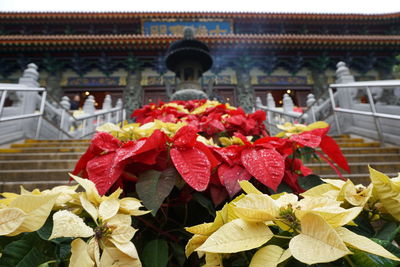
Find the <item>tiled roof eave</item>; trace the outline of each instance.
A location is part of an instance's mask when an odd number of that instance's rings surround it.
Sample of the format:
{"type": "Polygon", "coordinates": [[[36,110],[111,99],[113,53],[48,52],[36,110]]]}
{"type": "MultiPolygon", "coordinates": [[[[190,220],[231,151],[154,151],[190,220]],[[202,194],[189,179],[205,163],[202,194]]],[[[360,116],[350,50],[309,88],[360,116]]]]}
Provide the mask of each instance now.
{"type": "Polygon", "coordinates": [[[249,19],[253,20],[264,19],[271,19],[310,20],[350,20],[355,21],[362,20],[387,20],[400,18],[400,12],[396,12],[383,14],[355,14],[333,13],[278,13],[256,12],[0,12],[0,19],[5,20],[51,20],[58,20],[62,19],[73,20],[79,19],[86,20],[96,19],[105,20],[115,20],[113,19],[124,20],[158,18],[175,18],[188,19],[209,18],[242,19],[246,20],[249,19]]]}
{"type": "MultiPolygon", "coordinates": [[[[387,36],[375,35],[304,35],[282,34],[251,35],[229,34],[230,35],[210,36],[197,36],[197,39],[205,42],[211,46],[220,46],[227,47],[232,46],[232,44],[250,47],[300,47],[304,46],[309,47],[353,47],[358,46],[362,47],[369,46],[380,47],[393,46],[400,47],[400,35],[387,36]]],[[[169,44],[181,38],[181,36],[158,35],[154,36],[136,35],[4,35],[0,37],[0,47],[16,48],[19,47],[28,47],[32,49],[40,47],[83,47],[87,46],[102,47],[113,47],[118,48],[125,47],[134,47],[144,49],[154,49],[167,48],[169,44]]]]}

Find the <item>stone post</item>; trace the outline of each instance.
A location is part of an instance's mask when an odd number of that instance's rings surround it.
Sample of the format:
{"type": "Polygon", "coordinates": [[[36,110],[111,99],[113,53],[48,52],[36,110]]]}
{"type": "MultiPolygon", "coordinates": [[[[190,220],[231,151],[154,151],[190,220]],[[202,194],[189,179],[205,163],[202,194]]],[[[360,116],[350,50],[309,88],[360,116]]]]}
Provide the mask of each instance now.
{"type": "Polygon", "coordinates": [[[137,109],[141,107],[143,103],[143,99],[144,95],[143,90],[140,83],[141,83],[141,72],[142,71],[138,70],[134,72],[128,72],[127,79],[126,77],[127,82],[126,87],[123,93],[123,102],[125,111],[129,118],[133,110],[137,109]]]}
{"type": "Polygon", "coordinates": [[[60,73],[56,72],[58,73],[49,73],[49,77],[48,75],[47,80],[46,88],[49,94],[51,94],[54,98],[58,100],[61,98],[62,94],[62,90],[60,86],[60,79],[61,81],[60,75],[61,77],[60,73]]]}
{"type": "Polygon", "coordinates": [[[313,104],[317,101],[316,100],[313,94],[311,94],[311,93],[307,95],[307,99],[306,104],[309,109],[307,113],[308,117],[306,123],[307,121],[307,125],[308,124],[312,123],[316,121],[315,108],[317,104],[313,104]]]}
{"type": "Polygon", "coordinates": [[[102,106],[102,110],[110,110],[112,107],[111,101],[112,103],[111,97],[110,95],[106,95],[104,99],[103,105],[102,106]]]}
{"type": "MultiPolygon", "coordinates": [[[[36,109],[38,102],[38,92],[27,92],[21,91],[16,94],[19,100],[18,102],[21,106],[21,114],[32,114],[36,109]]],[[[28,87],[39,87],[39,83],[38,81],[39,77],[38,68],[36,64],[30,63],[24,71],[22,76],[19,80],[18,84],[24,85],[28,87]]],[[[35,136],[35,128],[36,124],[37,126],[36,119],[30,119],[28,123],[22,123],[22,127],[23,131],[28,138],[31,138],[35,136]]]]}
{"type": "MultiPolygon", "coordinates": [[[[69,131],[71,123],[70,118],[67,114],[71,107],[71,105],[70,100],[68,96],[63,96],[61,101],[60,104],[64,109],[61,109],[60,114],[61,114],[60,123],[60,128],[67,132],[69,131]]],[[[60,134],[61,139],[63,135],[60,132],[60,134]]]]}
{"type": "Polygon", "coordinates": [[[243,109],[246,113],[250,113],[254,111],[254,89],[251,84],[251,80],[249,71],[241,68],[236,69],[237,85],[237,102],[236,100],[237,105],[243,108],[243,109]]]}
{"type": "Polygon", "coordinates": [[[283,111],[286,112],[293,112],[294,104],[292,99],[288,94],[284,94],[283,101],[283,111]]]}
{"type": "MultiPolygon", "coordinates": [[[[342,88],[338,90],[336,102],[341,108],[352,109],[353,104],[357,101],[355,99],[359,89],[353,88],[342,88]]],[[[336,83],[341,84],[350,83],[355,81],[354,76],[352,76],[349,69],[344,62],[338,62],[336,66],[337,66],[336,75],[336,83]]],[[[338,120],[340,123],[341,131],[345,132],[347,128],[351,127],[353,124],[353,119],[354,121],[353,115],[349,114],[342,114],[338,113],[338,120]]]]}
{"type": "Polygon", "coordinates": [[[271,93],[268,93],[267,96],[267,104],[268,108],[275,108],[276,106],[276,104],[274,99],[271,93]]]}
{"type": "MultiPolygon", "coordinates": [[[[85,101],[83,106],[83,110],[85,114],[86,115],[91,114],[89,115],[95,114],[95,103],[94,96],[90,95],[89,95],[87,99],[85,101]]],[[[91,119],[86,119],[86,125],[84,125],[86,129],[85,128],[84,132],[87,133],[93,130],[95,126],[94,127],[94,122],[95,118],[89,118],[91,119]]]]}

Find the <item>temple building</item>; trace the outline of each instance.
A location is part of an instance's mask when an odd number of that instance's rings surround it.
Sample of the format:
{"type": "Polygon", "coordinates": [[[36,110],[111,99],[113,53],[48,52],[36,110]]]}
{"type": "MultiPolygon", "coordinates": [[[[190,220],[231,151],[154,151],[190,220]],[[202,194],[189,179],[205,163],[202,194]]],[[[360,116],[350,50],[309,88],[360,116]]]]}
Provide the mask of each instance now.
{"type": "Polygon", "coordinates": [[[202,89],[220,100],[236,105],[242,105],[243,95],[259,96],[265,101],[267,93],[271,92],[278,105],[285,93],[291,94],[296,106],[305,106],[306,96],[310,92],[318,96],[325,92],[329,83],[333,83],[336,65],[340,61],[345,62],[358,80],[394,79],[392,70],[396,62],[395,57],[400,54],[400,13],[365,15],[361,14],[237,13],[200,12],[168,13],[157,12],[95,13],[34,13],[0,12],[0,82],[15,82],[28,63],[33,62],[39,66],[40,82],[56,98],[66,95],[72,98],[78,93],[81,97],[81,105],[87,95],[93,95],[99,109],[106,94],[111,94],[114,105],[117,98],[122,96],[129,109],[134,109],[145,103],[168,99],[167,91],[174,91],[177,84],[176,74],[166,68],[165,59],[168,47],[183,36],[184,28],[193,28],[195,38],[207,45],[213,60],[212,67],[200,77],[199,83],[202,89]]]}

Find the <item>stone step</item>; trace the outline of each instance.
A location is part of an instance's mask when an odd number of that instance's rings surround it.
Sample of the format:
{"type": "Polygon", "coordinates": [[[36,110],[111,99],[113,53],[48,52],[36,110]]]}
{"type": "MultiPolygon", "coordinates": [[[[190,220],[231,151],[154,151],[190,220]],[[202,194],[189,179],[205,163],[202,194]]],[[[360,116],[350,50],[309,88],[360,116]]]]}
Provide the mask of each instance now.
{"type": "Polygon", "coordinates": [[[349,143],[339,143],[340,147],[344,148],[351,147],[361,148],[368,147],[380,147],[380,143],[378,142],[370,142],[366,143],[362,142],[356,143],[353,142],[349,143]]]}
{"type": "Polygon", "coordinates": [[[347,156],[347,154],[373,154],[386,153],[384,154],[391,153],[400,154],[400,147],[341,147],[341,151],[347,156]]]}
{"type": "Polygon", "coordinates": [[[361,143],[365,142],[365,140],[361,138],[336,138],[338,139],[333,139],[338,143],[353,143],[351,142],[357,143],[361,143]]]}
{"type": "Polygon", "coordinates": [[[51,142],[49,143],[29,143],[15,144],[11,144],[10,148],[19,148],[38,147],[88,147],[90,143],[82,142],[65,142],[67,143],[61,142],[51,142]]]}
{"type": "Polygon", "coordinates": [[[42,169],[38,170],[32,169],[28,169],[24,170],[0,170],[0,182],[7,182],[11,181],[15,182],[22,181],[20,182],[27,181],[45,181],[49,180],[58,181],[68,181],[69,177],[68,173],[71,172],[71,169],[42,169]]]}
{"type": "Polygon", "coordinates": [[[338,135],[330,135],[331,137],[336,139],[339,138],[350,138],[350,135],[348,134],[342,134],[338,135]]]}
{"type": "Polygon", "coordinates": [[[70,181],[56,181],[50,180],[48,181],[27,181],[5,182],[0,182],[0,192],[9,192],[20,193],[21,189],[21,185],[22,186],[27,190],[31,191],[37,188],[41,190],[42,191],[47,189],[51,189],[54,187],[64,185],[76,185],[75,181],[68,182],[70,181]]]}
{"type": "Polygon", "coordinates": [[[85,152],[87,148],[88,147],[84,146],[82,147],[38,147],[18,148],[0,148],[0,154],[3,153],[55,153],[60,152],[58,153],[71,152],[85,152]]]}
{"type": "Polygon", "coordinates": [[[61,140],[57,139],[53,140],[43,140],[31,139],[27,139],[23,142],[28,143],[60,143],[58,142],[67,143],[76,143],[81,142],[88,143],[92,140],[88,139],[75,139],[61,140]]]}
{"type": "MultiPolygon", "coordinates": [[[[344,174],[343,176],[348,179],[349,179],[355,184],[362,184],[366,186],[370,184],[370,178],[369,174],[365,173],[361,173],[363,174],[344,174]]],[[[325,175],[321,175],[321,178],[326,179],[339,179],[337,175],[338,174],[327,174],[325,175]]],[[[384,173],[391,178],[396,177],[400,174],[394,172],[392,173],[384,173]]]]}
{"type": "MultiPolygon", "coordinates": [[[[390,153],[380,153],[378,154],[345,154],[345,156],[348,162],[390,162],[399,161],[400,163],[400,154],[390,153]]],[[[321,160],[313,159],[312,162],[308,162],[311,163],[319,163],[319,162],[323,163],[325,161],[321,160]]]]}
{"type": "MultiPolygon", "coordinates": [[[[394,162],[355,162],[349,163],[349,168],[350,166],[351,173],[357,173],[361,174],[365,173],[369,173],[368,167],[368,163],[369,164],[375,169],[379,170],[384,173],[395,173],[400,171],[400,161],[394,162]]],[[[333,169],[326,163],[313,163],[311,164],[305,164],[305,165],[313,170],[317,175],[333,174],[335,173],[333,169]]],[[[341,170],[342,174],[345,176],[346,172],[341,170]]]]}
{"type": "Polygon", "coordinates": [[[0,154],[0,160],[31,160],[35,159],[37,160],[58,159],[67,159],[65,160],[71,159],[78,160],[82,154],[82,152],[65,152],[61,153],[10,153],[0,154]]]}
{"type": "Polygon", "coordinates": [[[42,160],[34,159],[32,160],[12,160],[14,161],[6,160],[0,160],[0,170],[16,170],[37,169],[68,169],[73,170],[74,167],[77,161],[76,159],[52,159],[42,160]]]}

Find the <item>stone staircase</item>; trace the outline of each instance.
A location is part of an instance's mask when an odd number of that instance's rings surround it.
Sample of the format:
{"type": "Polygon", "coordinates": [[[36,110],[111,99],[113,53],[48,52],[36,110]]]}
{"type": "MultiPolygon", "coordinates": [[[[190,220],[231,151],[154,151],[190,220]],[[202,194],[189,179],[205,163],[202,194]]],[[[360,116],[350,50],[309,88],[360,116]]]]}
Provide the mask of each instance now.
{"type": "Polygon", "coordinates": [[[8,148],[0,148],[0,192],[20,192],[20,185],[29,190],[36,188],[43,189],[51,188],[55,186],[69,184],[69,178],[68,173],[74,168],[75,164],[79,158],[86,150],[90,140],[25,140],[25,142],[13,144],[8,148]]]}
{"type": "MultiPolygon", "coordinates": [[[[44,189],[69,183],[69,177],[67,173],[73,169],[77,160],[86,149],[90,140],[25,140],[25,142],[13,144],[8,148],[0,148],[0,192],[19,192],[22,184],[28,191],[35,188],[44,189]]],[[[348,134],[335,137],[349,163],[351,170],[351,175],[343,171],[343,176],[351,179],[356,183],[369,183],[368,164],[380,171],[385,173],[390,176],[397,176],[400,169],[400,147],[380,147],[379,142],[368,142],[361,138],[351,138],[348,134]]],[[[327,163],[315,161],[305,164],[314,170],[314,172],[324,178],[337,178],[338,176],[327,163]]]]}
{"type": "MultiPolygon", "coordinates": [[[[397,176],[400,171],[400,147],[390,146],[381,147],[379,142],[367,141],[362,138],[355,138],[348,135],[342,135],[333,137],[340,146],[343,153],[348,161],[351,172],[350,174],[340,169],[343,176],[352,180],[356,184],[360,183],[366,185],[370,183],[368,165],[386,174],[391,177],[397,176]]],[[[338,176],[332,168],[328,164],[323,161],[319,162],[316,159],[311,162],[304,165],[311,168],[315,173],[321,176],[321,178],[338,178],[338,176]]]]}

